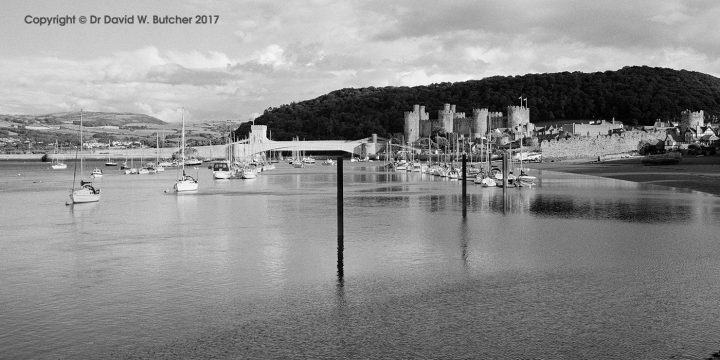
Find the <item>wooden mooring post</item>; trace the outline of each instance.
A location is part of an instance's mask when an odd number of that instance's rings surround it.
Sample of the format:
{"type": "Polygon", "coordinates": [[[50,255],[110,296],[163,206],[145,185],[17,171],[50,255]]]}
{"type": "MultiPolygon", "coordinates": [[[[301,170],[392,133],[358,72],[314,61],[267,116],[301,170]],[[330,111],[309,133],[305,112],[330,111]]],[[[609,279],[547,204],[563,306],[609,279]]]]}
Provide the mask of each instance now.
{"type": "Polygon", "coordinates": [[[502,156],[502,160],[503,190],[503,212],[507,211],[508,207],[508,196],[507,189],[508,185],[509,167],[510,167],[509,160],[509,155],[508,151],[504,151],[502,156]]]}
{"type": "Polygon", "coordinates": [[[336,165],[337,167],[337,232],[337,272],[338,280],[342,285],[344,272],[343,256],[344,248],[344,225],[343,202],[343,158],[338,156],[336,165]]]}
{"type": "Polygon", "coordinates": [[[467,200],[467,181],[466,154],[463,153],[462,158],[462,171],[461,175],[462,187],[462,216],[466,218],[467,208],[466,204],[467,200]]]}

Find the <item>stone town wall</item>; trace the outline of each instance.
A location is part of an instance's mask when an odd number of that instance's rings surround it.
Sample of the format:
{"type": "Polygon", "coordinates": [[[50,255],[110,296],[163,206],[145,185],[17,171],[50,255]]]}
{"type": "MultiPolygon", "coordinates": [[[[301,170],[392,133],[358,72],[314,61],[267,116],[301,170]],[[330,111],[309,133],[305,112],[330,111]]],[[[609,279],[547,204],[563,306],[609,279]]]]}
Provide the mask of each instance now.
{"type": "Polygon", "coordinates": [[[543,160],[595,159],[599,157],[605,157],[611,155],[624,154],[638,151],[641,142],[651,142],[664,141],[667,134],[663,131],[646,132],[642,131],[629,131],[619,135],[615,134],[607,136],[573,137],[566,139],[544,141],[540,144],[543,160]]]}

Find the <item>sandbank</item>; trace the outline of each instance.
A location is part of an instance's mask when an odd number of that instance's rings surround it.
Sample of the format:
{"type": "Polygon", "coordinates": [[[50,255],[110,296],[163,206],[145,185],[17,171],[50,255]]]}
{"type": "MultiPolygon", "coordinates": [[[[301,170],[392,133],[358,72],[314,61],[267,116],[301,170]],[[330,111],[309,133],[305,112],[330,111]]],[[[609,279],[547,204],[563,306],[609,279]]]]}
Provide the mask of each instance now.
{"type": "Polygon", "coordinates": [[[720,155],[689,157],[683,157],[679,163],[667,165],[643,165],[640,157],[603,161],[579,160],[535,163],[525,164],[527,168],[597,176],[650,184],[688,189],[720,196],[720,155]]]}

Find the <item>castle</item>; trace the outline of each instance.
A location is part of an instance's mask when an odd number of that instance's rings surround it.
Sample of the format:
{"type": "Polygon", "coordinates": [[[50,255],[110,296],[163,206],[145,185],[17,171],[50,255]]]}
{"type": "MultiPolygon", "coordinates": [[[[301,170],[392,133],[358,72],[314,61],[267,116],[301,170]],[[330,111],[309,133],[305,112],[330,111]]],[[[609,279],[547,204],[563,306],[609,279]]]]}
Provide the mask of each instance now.
{"type": "Polygon", "coordinates": [[[465,112],[456,112],[456,105],[444,104],[443,110],[439,110],[437,118],[431,120],[428,112],[424,111],[426,107],[415,104],[412,111],[404,112],[404,133],[405,139],[409,144],[421,138],[431,137],[434,130],[442,133],[459,135],[476,140],[486,135],[492,130],[501,129],[525,136],[529,135],[534,129],[534,125],[529,121],[530,117],[529,108],[524,106],[508,106],[506,116],[501,112],[491,112],[486,108],[474,108],[471,118],[466,118],[465,112]]]}

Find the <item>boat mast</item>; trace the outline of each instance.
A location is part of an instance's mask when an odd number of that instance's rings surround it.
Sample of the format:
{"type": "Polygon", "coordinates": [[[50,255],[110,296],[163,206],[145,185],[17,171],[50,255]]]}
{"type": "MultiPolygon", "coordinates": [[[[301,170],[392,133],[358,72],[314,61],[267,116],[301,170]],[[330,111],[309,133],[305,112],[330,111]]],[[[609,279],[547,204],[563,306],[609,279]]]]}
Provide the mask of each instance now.
{"type": "Polygon", "coordinates": [[[82,183],[83,176],[84,172],[83,164],[84,154],[82,154],[83,146],[83,136],[82,132],[83,126],[83,116],[82,109],[80,109],[80,150],[81,154],[80,159],[81,177],[80,175],[81,183],[82,183]]]}
{"type": "Polygon", "coordinates": [[[156,132],[156,166],[159,166],[159,132],[156,132]]]}
{"type": "Polygon", "coordinates": [[[181,108],[182,129],[181,142],[181,147],[180,152],[182,164],[183,174],[184,177],[185,173],[185,133],[184,112],[184,108],[181,108]]]}

